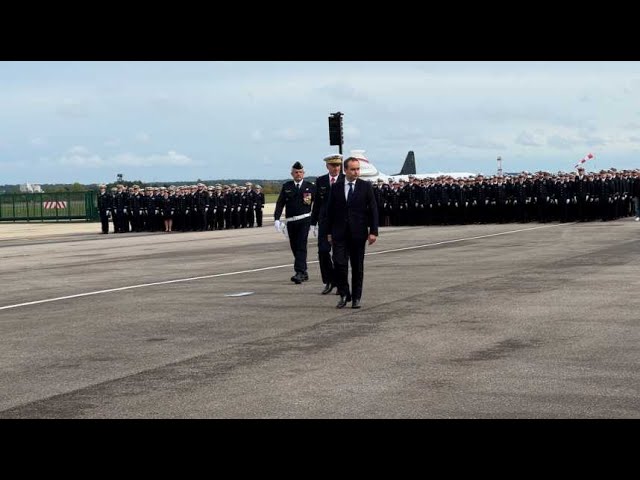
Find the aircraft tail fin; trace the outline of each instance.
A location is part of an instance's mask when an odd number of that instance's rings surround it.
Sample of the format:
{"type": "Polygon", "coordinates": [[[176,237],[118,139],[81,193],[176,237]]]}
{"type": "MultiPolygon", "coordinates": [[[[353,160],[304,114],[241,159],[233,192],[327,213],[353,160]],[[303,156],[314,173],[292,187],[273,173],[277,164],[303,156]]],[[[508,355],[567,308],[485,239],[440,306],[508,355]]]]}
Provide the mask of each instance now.
{"type": "Polygon", "coordinates": [[[413,151],[409,151],[407,155],[401,170],[400,172],[393,175],[407,175],[411,174],[415,175],[416,171],[415,156],[413,151]]]}

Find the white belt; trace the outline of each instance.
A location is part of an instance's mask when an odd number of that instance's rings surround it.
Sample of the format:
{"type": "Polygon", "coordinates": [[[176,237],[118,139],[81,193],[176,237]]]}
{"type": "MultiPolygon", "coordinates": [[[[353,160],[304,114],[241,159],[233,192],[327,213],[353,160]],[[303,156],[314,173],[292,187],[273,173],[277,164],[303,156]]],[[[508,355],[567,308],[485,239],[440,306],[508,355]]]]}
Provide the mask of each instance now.
{"type": "Polygon", "coordinates": [[[284,221],[284,223],[300,220],[311,216],[311,213],[308,213],[304,214],[287,218],[284,221]]]}

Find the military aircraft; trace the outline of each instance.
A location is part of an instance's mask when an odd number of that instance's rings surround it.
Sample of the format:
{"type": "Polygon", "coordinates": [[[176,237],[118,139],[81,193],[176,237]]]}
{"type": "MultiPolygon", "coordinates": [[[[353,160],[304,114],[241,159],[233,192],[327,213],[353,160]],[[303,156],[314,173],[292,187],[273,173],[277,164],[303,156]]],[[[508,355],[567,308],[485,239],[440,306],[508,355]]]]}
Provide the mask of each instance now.
{"type": "Polygon", "coordinates": [[[410,175],[420,178],[436,178],[442,176],[450,176],[456,178],[463,178],[477,175],[477,173],[467,172],[440,172],[416,173],[415,160],[415,156],[413,151],[409,151],[405,159],[404,163],[400,172],[396,174],[386,174],[380,171],[368,160],[364,154],[365,150],[351,150],[349,156],[360,159],[360,169],[361,173],[360,178],[366,180],[374,182],[380,178],[387,182],[391,179],[408,181],[410,175]]]}

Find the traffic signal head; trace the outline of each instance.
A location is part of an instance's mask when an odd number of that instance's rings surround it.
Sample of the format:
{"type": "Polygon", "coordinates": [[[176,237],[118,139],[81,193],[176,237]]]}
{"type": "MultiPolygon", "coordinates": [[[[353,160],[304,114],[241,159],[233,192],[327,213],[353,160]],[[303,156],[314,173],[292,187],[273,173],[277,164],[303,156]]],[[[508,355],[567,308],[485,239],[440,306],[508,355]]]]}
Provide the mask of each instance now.
{"type": "Polygon", "coordinates": [[[329,131],[330,145],[343,145],[343,137],[342,116],[338,114],[334,114],[329,117],[329,131]]]}

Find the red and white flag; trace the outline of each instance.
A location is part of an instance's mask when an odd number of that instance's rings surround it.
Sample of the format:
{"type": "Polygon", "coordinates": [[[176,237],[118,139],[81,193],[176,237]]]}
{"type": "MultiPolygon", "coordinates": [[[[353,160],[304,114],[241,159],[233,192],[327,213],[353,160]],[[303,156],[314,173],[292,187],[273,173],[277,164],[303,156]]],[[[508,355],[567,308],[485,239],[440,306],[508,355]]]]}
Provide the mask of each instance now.
{"type": "Polygon", "coordinates": [[[594,156],[593,154],[589,153],[579,161],[574,167],[575,168],[577,168],[582,165],[588,160],[592,159],[594,156]]]}

